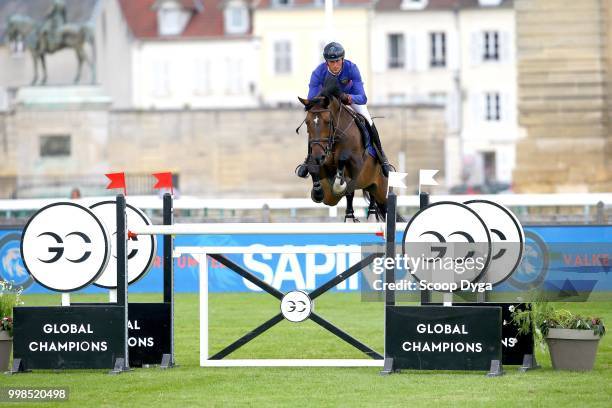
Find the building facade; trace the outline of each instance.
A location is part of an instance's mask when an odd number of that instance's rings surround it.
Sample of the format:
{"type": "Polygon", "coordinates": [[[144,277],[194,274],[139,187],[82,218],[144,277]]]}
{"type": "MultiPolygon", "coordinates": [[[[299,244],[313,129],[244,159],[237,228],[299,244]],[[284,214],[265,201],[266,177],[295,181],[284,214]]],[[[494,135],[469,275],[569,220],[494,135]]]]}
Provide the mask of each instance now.
{"type": "Polygon", "coordinates": [[[326,20],[323,0],[261,0],[255,8],[254,21],[254,35],[260,41],[259,70],[259,83],[262,102],[267,105],[272,106],[287,104],[298,104],[297,96],[305,97],[308,92],[308,85],[312,71],[323,61],[322,53],[325,44],[333,40],[342,43],[346,50],[346,58],[358,64],[364,83],[366,93],[370,93],[371,89],[369,20],[371,16],[373,4],[372,0],[337,0],[333,15],[333,25],[329,31],[326,27],[326,20]]]}
{"type": "Polygon", "coordinates": [[[449,127],[446,151],[447,185],[452,186],[461,183],[478,184],[511,181],[515,162],[515,147],[519,132],[516,115],[515,20],[512,0],[381,0],[377,5],[372,21],[372,99],[374,103],[404,103],[428,101],[446,106],[446,117],[449,127]]]}

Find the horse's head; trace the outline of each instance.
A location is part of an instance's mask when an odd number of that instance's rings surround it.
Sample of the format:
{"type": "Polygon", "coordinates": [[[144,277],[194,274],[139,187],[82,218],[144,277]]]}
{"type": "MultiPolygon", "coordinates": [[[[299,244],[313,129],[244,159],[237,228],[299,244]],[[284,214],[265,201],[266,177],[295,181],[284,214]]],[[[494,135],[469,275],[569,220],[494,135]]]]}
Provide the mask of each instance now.
{"type": "Polygon", "coordinates": [[[35,22],[30,17],[23,15],[15,14],[10,16],[7,20],[5,35],[9,43],[16,41],[20,38],[26,38],[32,31],[35,27],[35,22]]]}
{"type": "Polygon", "coordinates": [[[321,165],[328,154],[332,152],[336,140],[335,129],[337,125],[334,121],[338,115],[338,111],[341,106],[337,98],[328,96],[318,96],[310,100],[297,97],[305,107],[306,114],[305,123],[307,127],[309,146],[309,154],[314,164],[321,165]]]}

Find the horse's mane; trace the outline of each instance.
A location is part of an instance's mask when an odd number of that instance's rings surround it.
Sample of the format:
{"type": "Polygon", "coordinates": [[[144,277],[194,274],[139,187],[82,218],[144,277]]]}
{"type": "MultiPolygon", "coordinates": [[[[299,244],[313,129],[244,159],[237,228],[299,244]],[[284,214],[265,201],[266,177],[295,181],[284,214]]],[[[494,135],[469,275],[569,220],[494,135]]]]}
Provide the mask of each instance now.
{"type": "Polygon", "coordinates": [[[342,93],[338,80],[335,76],[328,75],[325,80],[321,92],[317,96],[310,101],[310,103],[305,106],[305,110],[308,111],[313,107],[317,105],[322,105],[325,107],[327,107],[333,98],[339,98],[342,93]]]}
{"type": "Polygon", "coordinates": [[[322,90],[319,95],[329,98],[335,97],[339,98],[342,93],[339,83],[338,78],[329,74],[325,79],[322,90]]]}

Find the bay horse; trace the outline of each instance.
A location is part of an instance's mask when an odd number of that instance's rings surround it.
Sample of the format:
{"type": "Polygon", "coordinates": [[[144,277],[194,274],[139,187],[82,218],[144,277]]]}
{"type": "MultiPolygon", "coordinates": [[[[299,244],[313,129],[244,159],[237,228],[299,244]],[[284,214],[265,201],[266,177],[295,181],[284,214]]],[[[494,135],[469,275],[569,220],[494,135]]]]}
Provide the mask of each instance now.
{"type": "Polygon", "coordinates": [[[42,26],[31,18],[24,15],[15,14],[10,17],[8,21],[5,35],[9,42],[22,40],[31,53],[34,65],[34,76],[31,85],[35,85],[38,81],[39,75],[38,65],[40,61],[42,72],[42,76],[40,84],[45,84],[47,80],[46,55],[51,54],[66,48],[73,49],[77,57],[78,67],[76,76],[74,80],[75,85],[80,81],[82,68],[84,61],[88,64],[91,71],[91,83],[95,85],[96,79],[95,61],[96,57],[95,41],[93,33],[93,29],[88,23],[82,24],[68,23],[61,25],[58,29],[58,33],[60,37],[60,42],[56,45],[52,46],[46,39],[41,30],[42,26]],[[85,44],[89,44],[92,51],[91,57],[85,52],[85,44]]]}
{"type": "Polygon", "coordinates": [[[387,179],[383,174],[380,163],[368,153],[358,126],[355,119],[365,121],[364,117],[359,117],[353,110],[342,104],[339,98],[341,92],[336,79],[332,77],[324,85],[322,92],[316,97],[310,100],[297,97],[304,106],[306,113],[305,123],[308,131],[308,155],[307,164],[313,183],[311,197],[314,202],[334,206],[345,196],[347,200],[345,220],[350,219],[357,223],[352,206],[355,190],[361,189],[370,202],[368,215],[374,214],[377,220],[385,219],[387,210],[387,179]]]}

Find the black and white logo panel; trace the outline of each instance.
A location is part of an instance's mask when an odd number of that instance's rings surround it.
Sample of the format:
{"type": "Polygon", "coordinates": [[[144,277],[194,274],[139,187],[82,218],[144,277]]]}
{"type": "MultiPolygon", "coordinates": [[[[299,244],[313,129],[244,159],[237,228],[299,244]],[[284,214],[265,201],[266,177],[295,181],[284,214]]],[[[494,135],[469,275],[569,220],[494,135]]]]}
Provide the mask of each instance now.
{"type": "Polygon", "coordinates": [[[285,294],[281,301],[281,313],[286,319],[292,322],[301,322],[309,318],[313,308],[313,303],[309,296],[304,291],[295,290],[285,294]]]}
{"type": "MultiPolygon", "coordinates": [[[[137,240],[128,240],[127,244],[128,274],[128,284],[134,283],[145,275],[153,265],[156,253],[156,237],[153,235],[143,236],[138,236],[137,240]]],[[[117,287],[116,237],[116,201],[103,201],[90,206],[91,209],[100,220],[108,227],[111,234],[111,251],[112,255],[111,259],[103,273],[94,283],[98,286],[111,289],[117,287]]],[[[143,226],[152,225],[151,221],[146,214],[139,209],[127,203],[126,208],[126,213],[128,230],[143,226]]]]}
{"type": "Polygon", "coordinates": [[[483,219],[489,230],[492,241],[492,257],[491,262],[485,274],[481,277],[480,282],[496,285],[502,283],[519,267],[524,249],[525,235],[522,227],[519,221],[513,213],[504,206],[494,202],[486,200],[471,200],[464,203],[472,209],[483,219]]]}
{"type": "Polygon", "coordinates": [[[57,202],[44,207],[34,214],[27,223],[22,234],[20,247],[23,264],[34,280],[43,286],[54,291],[67,292],[78,290],[88,285],[97,279],[107,266],[110,256],[110,237],[107,229],[91,210],[78,204],[70,202],[57,202]]]}
{"type": "Polygon", "coordinates": [[[410,272],[417,280],[440,284],[444,287],[451,287],[460,286],[461,281],[477,282],[485,272],[491,260],[491,239],[488,228],[482,218],[473,210],[464,204],[453,202],[444,201],[435,203],[419,211],[410,221],[405,229],[402,241],[402,254],[408,261],[410,268],[410,272]]]}

